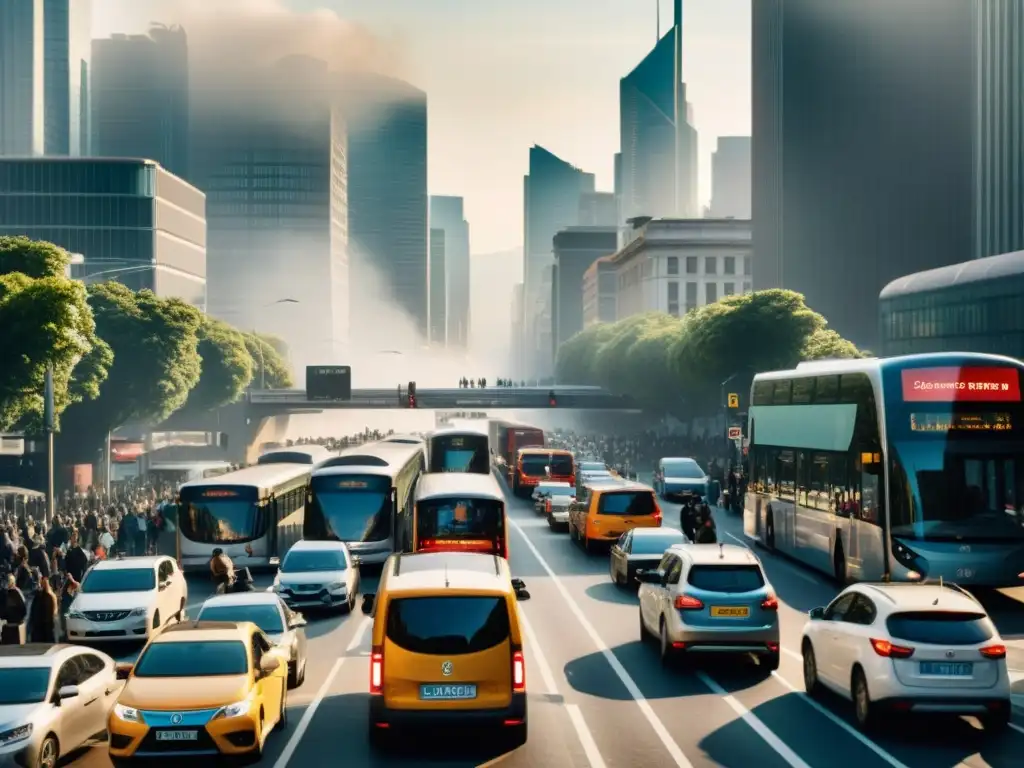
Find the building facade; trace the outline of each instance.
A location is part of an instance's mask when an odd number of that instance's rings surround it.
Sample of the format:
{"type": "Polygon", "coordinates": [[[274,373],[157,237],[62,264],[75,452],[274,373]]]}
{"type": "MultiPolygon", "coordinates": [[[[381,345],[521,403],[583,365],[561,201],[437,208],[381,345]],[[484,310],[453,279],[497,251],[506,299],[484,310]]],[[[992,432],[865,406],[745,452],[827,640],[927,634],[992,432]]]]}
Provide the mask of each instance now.
{"type": "Polygon", "coordinates": [[[761,0],[753,4],[753,209],[756,288],[784,287],[805,294],[809,306],[825,315],[832,328],[861,347],[877,349],[878,325],[873,308],[882,287],[901,275],[960,262],[973,253],[973,160],[975,63],[972,30],[974,4],[953,0],[830,0],[761,0]]]}
{"type": "Polygon", "coordinates": [[[179,27],[167,27],[155,25],[147,35],[115,35],[110,38],[94,40],[92,45],[91,137],[93,154],[109,157],[142,157],[152,159],[177,175],[188,178],[191,171],[189,149],[190,107],[188,45],[186,33],[179,27]]]}
{"type": "MultiPolygon", "coordinates": [[[[469,339],[471,317],[470,296],[470,253],[469,226],[464,217],[464,201],[460,196],[430,196],[430,228],[441,228],[444,233],[444,247],[447,306],[446,313],[446,344],[451,347],[466,348],[469,339]]],[[[433,281],[433,263],[431,271],[433,281]]]]}
{"type": "Polygon", "coordinates": [[[751,137],[734,136],[732,137],[719,137],[716,150],[712,156],[712,202],[706,215],[710,218],[728,218],[751,219],[751,137]]]}
{"type": "Polygon", "coordinates": [[[44,85],[45,49],[43,0],[9,0],[0,3],[0,156],[30,156],[43,154],[45,149],[45,100],[44,85]]]}
{"type": "Polygon", "coordinates": [[[523,339],[525,335],[523,327],[524,317],[524,283],[516,283],[513,287],[511,306],[510,330],[511,352],[510,366],[517,376],[522,376],[525,368],[523,339]]]}
{"type": "Polygon", "coordinates": [[[580,196],[580,211],[578,219],[580,226],[603,227],[616,226],[618,222],[617,202],[614,192],[595,192],[593,193],[585,193],[580,196]]]}
{"type": "Polygon", "coordinates": [[[589,226],[571,227],[557,233],[553,240],[555,263],[552,296],[552,332],[554,351],[563,343],[584,328],[584,276],[598,259],[616,252],[618,229],[613,223],[607,226],[589,226]]]}
{"type": "Polygon", "coordinates": [[[92,11],[91,0],[44,0],[44,117],[45,151],[47,155],[79,156],[90,154],[89,135],[89,95],[92,11]]]}
{"type": "Polygon", "coordinates": [[[954,351],[1000,354],[1024,360],[1024,250],[980,259],[904,276],[886,286],[879,295],[880,353],[884,356],[954,351]]]}
{"type": "Polygon", "coordinates": [[[636,314],[657,311],[677,316],[730,295],[749,292],[752,288],[751,221],[736,219],[656,219],[638,223],[629,242],[614,255],[617,275],[617,318],[622,319],[636,314]]]}
{"type": "Polygon", "coordinates": [[[0,234],[25,236],[55,243],[71,253],[83,256],[83,263],[72,267],[72,277],[88,280],[116,279],[135,290],[148,289],[163,297],[178,297],[198,307],[206,308],[206,239],[205,198],[202,192],[151,161],[138,159],[36,158],[32,159],[0,159],[0,234]]]}
{"type": "Polygon", "coordinates": [[[599,323],[613,323],[617,321],[617,297],[618,291],[617,268],[613,254],[598,259],[585,271],[582,283],[582,300],[583,328],[585,329],[599,323]]]}
{"type": "Polygon", "coordinates": [[[448,332],[449,287],[446,234],[443,228],[431,228],[429,235],[430,252],[429,257],[429,292],[430,342],[431,346],[446,347],[448,342],[447,330],[448,332]]]}

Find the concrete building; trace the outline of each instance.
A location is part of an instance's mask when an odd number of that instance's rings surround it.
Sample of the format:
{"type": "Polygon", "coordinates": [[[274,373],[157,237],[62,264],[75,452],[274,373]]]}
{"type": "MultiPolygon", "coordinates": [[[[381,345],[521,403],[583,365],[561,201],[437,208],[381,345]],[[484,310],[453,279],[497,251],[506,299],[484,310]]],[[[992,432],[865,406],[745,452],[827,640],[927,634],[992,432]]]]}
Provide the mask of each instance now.
{"type": "Polygon", "coordinates": [[[148,289],[163,297],[178,297],[198,307],[206,308],[206,239],[205,199],[203,193],[150,160],[138,159],[53,158],[0,158],[0,234],[25,236],[54,243],[75,254],[84,256],[84,263],[72,266],[72,276],[81,279],[116,279],[135,290],[148,289]]]}
{"type": "Polygon", "coordinates": [[[580,211],[578,220],[580,226],[603,227],[616,226],[618,223],[617,204],[614,192],[593,192],[580,195],[580,211]]]}
{"type": "Polygon", "coordinates": [[[582,284],[582,299],[583,329],[599,323],[613,323],[617,321],[617,295],[618,291],[617,268],[613,254],[601,258],[591,264],[584,274],[582,284]]]}
{"type": "Polygon", "coordinates": [[[682,75],[682,0],[675,0],[673,25],[635,69],[620,80],[621,204],[620,221],[639,216],[695,218],[698,214],[697,169],[697,137],[682,75]]]}
{"type": "Polygon", "coordinates": [[[470,297],[470,255],[469,226],[464,217],[463,197],[434,195],[430,197],[430,223],[432,228],[441,228],[444,232],[444,247],[447,300],[446,319],[447,326],[446,330],[447,346],[465,348],[469,341],[471,316],[470,297]]]}
{"type": "Polygon", "coordinates": [[[606,226],[587,226],[571,227],[557,233],[553,240],[555,262],[553,274],[552,305],[552,333],[554,352],[564,342],[583,329],[584,325],[583,285],[585,272],[600,258],[615,253],[618,239],[618,229],[613,223],[606,226]]]}
{"type": "Polygon", "coordinates": [[[30,156],[43,154],[45,149],[45,103],[44,82],[45,52],[43,0],[8,0],[0,3],[0,156],[30,156]]]}
{"type": "Polygon", "coordinates": [[[449,301],[449,284],[446,245],[446,231],[442,228],[430,228],[429,239],[430,248],[429,259],[429,292],[430,342],[431,346],[446,347],[448,342],[447,332],[448,328],[447,324],[449,301]]]}
{"type": "Polygon", "coordinates": [[[325,63],[306,57],[289,57],[266,70],[254,73],[250,82],[196,89],[191,153],[193,178],[208,194],[210,312],[230,323],[288,339],[294,366],[337,361],[349,339],[349,267],[347,249],[346,125],[329,94],[332,83],[325,63]]]}
{"type": "Polygon", "coordinates": [[[91,116],[92,150],[96,155],[114,157],[143,157],[155,160],[173,173],[188,179],[191,170],[189,141],[190,109],[188,46],[186,32],[179,27],[153,25],[148,35],[115,35],[107,39],[94,40],[92,44],[92,79],[91,116]]]}
{"type": "Polygon", "coordinates": [[[712,156],[712,201],[706,216],[712,218],[728,218],[751,219],[751,137],[734,136],[732,137],[719,137],[716,150],[712,156]]]}
{"type": "Polygon", "coordinates": [[[382,312],[382,297],[364,289],[369,285],[379,285],[412,321],[422,340],[428,339],[428,214],[427,167],[427,94],[405,82],[376,75],[347,76],[340,86],[343,113],[348,126],[348,225],[351,251],[352,291],[350,298],[353,316],[366,317],[382,312]]]}
{"type": "Polygon", "coordinates": [[[725,219],[641,219],[635,221],[631,240],[612,257],[617,273],[617,319],[645,312],[660,311],[677,316],[726,296],[751,291],[751,224],[749,220],[725,219]]]}

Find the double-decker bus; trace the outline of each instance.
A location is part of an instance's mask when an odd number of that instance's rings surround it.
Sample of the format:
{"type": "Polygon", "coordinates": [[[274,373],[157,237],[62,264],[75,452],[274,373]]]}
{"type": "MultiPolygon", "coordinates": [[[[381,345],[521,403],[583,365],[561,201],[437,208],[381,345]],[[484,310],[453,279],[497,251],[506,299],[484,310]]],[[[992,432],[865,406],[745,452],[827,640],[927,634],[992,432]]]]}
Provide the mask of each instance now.
{"type": "Polygon", "coordinates": [[[261,454],[257,461],[257,465],[278,464],[298,464],[315,465],[336,455],[333,452],[322,446],[313,444],[309,445],[300,445],[272,449],[261,454]]]}
{"type": "Polygon", "coordinates": [[[413,522],[412,551],[459,551],[480,552],[508,558],[508,529],[504,496],[498,483],[492,475],[461,473],[424,474],[417,486],[413,522]]]}
{"type": "Polygon", "coordinates": [[[745,501],[744,528],[746,535],[841,580],[944,580],[965,584],[1003,587],[1024,584],[1024,408],[1021,401],[1022,363],[1007,357],[980,354],[950,353],[806,363],[793,370],[760,374],[754,378],[749,411],[749,484],[745,501]]]}
{"type": "Polygon", "coordinates": [[[214,549],[221,548],[232,560],[237,568],[249,567],[255,569],[277,566],[290,547],[302,537],[304,505],[312,468],[309,464],[274,463],[253,466],[211,478],[183,483],[178,493],[177,556],[182,570],[198,570],[207,568],[214,549]]]}
{"type": "Polygon", "coordinates": [[[565,449],[543,448],[525,448],[518,451],[512,474],[512,490],[515,495],[528,495],[541,481],[566,482],[572,485],[576,485],[576,466],[573,453],[565,449]]]}
{"type": "Polygon", "coordinates": [[[490,420],[489,425],[489,436],[490,450],[496,464],[508,477],[509,483],[514,479],[512,474],[518,453],[521,448],[546,445],[544,430],[525,424],[516,422],[499,420],[490,420]]]}
{"type": "Polygon", "coordinates": [[[385,443],[377,442],[347,449],[315,467],[310,479],[303,535],[306,540],[339,540],[347,543],[351,552],[367,564],[383,563],[392,552],[408,550],[411,542],[411,520],[414,489],[425,464],[422,444],[385,443]]]}
{"type": "Polygon", "coordinates": [[[428,471],[432,473],[450,472],[461,473],[491,474],[488,433],[478,428],[457,426],[439,429],[428,434],[426,441],[428,471]]]}

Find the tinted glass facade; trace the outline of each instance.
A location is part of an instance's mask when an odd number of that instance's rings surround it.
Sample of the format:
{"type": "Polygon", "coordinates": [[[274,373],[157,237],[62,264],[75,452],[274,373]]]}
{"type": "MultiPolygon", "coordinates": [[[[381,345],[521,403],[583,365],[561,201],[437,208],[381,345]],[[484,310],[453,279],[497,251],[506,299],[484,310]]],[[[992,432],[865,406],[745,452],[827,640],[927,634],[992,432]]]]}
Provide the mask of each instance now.
{"type": "Polygon", "coordinates": [[[29,156],[43,153],[45,136],[44,115],[44,33],[43,0],[8,0],[0,3],[0,156],[29,156]]]}
{"type": "MultiPolygon", "coordinates": [[[[553,288],[554,315],[552,319],[554,349],[582,330],[584,326],[584,275],[598,259],[616,252],[617,230],[613,225],[606,228],[592,227],[569,228],[556,234],[553,243],[557,268],[553,288]]],[[[602,275],[598,271],[598,292],[602,275]]]]}
{"type": "Polygon", "coordinates": [[[452,196],[430,196],[430,218],[431,228],[442,228],[445,235],[445,265],[447,292],[446,329],[448,346],[464,348],[468,339],[470,318],[470,259],[469,226],[464,217],[463,198],[452,196]]]}
{"type": "Polygon", "coordinates": [[[448,290],[449,281],[446,244],[446,233],[445,229],[430,228],[430,283],[429,287],[430,303],[430,345],[446,346],[447,314],[449,301],[448,290]]]}

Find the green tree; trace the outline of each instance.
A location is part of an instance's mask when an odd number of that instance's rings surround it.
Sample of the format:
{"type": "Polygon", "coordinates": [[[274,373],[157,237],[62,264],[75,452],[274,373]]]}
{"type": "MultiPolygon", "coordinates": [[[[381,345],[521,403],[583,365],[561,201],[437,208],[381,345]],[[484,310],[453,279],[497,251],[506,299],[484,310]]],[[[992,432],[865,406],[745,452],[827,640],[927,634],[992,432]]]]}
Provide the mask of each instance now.
{"type": "Polygon", "coordinates": [[[623,361],[623,368],[632,373],[632,396],[639,401],[659,410],[679,412],[685,400],[679,377],[671,363],[670,350],[685,331],[686,320],[669,316],[669,320],[649,325],[628,350],[623,361]]]}
{"type": "Polygon", "coordinates": [[[19,272],[33,278],[57,277],[61,278],[65,277],[67,268],[70,263],[70,256],[65,250],[49,242],[33,240],[23,236],[0,236],[0,274],[19,272]]]}
{"type": "Polygon", "coordinates": [[[201,358],[201,373],[198,384],[191,390],[186,405],[189,409],[206,411],[237,400],[252,380],[255,365],[243,335],[235,329],[221,321],[205,315],[199,328],[198,337],[198,351],[201,358]]]}
{"type": "Polygon", "coordinates": [[[0,430],[22,427],[34,431],[41,427],[44,413],[44,385],[46,369],[53,366],[55,415],[59,416],[69,405],[96,395],[112,361],[110,348],[96,336],[96,326],[82,284],[62,277],[51,276],[34,279],[21,272],[0,275],[0,384],[0,430]]]}
{"type": "Polygon", "coordinates": [[[865,352],[861,351],[851,342],[841,337],[836,331],[826,328],[815,330],[805,341],[801,356],[802,360],[841,359],[848,359],[859,358],[868,356],[865,352]]]}
{"type": "Polygon", "coordinates": [[[561,384],[571,384],[587,386],[597,384],[595,365],[602,344],[615,334],[617,324],[603,324],[599,323],[591,326],[576,334],[561,345],[557,351],[555,365],[556,381],[561,384]]]}
{"type": "Polygon", "coordinates": [[[107,433],[129,422],[157,425],[181,407],[200,378],[201,364],[198,352],[198,334],[203,316],[193,307],[178,299],[162,299],[147,290],[136,293],[118,282],[107,282],[89,286],[89,302],[96,319],[97,333],[110,345],[114,355],[113,365],[94,402],[78,404],[68,409],[61,430],[60,451],[74,462],[90,458],[107,433]]]}
{"type": "Polygon", "coordinates": [[[290,388],[294,386],[290,369],[286,361],[267,337],[251,333],[242,333],[245,344],[253,363],[253,374],[251,378],[251,386],[255,388],[264,388],[271,389],[290,388]]]}
{"type": "Polygon", "coordinates": [[[632,316],[614,324],[612,333],[599,348],[593,367],[597,382],[608,390],[617,394],[633,394],[637,388],[637,382],[645,376],[646,372],[634,369],[625,363],[630,350],[638,340],[651,330],[668,326],[678,326],[678,319],[665,313],[652,312],[632,316]]]}

